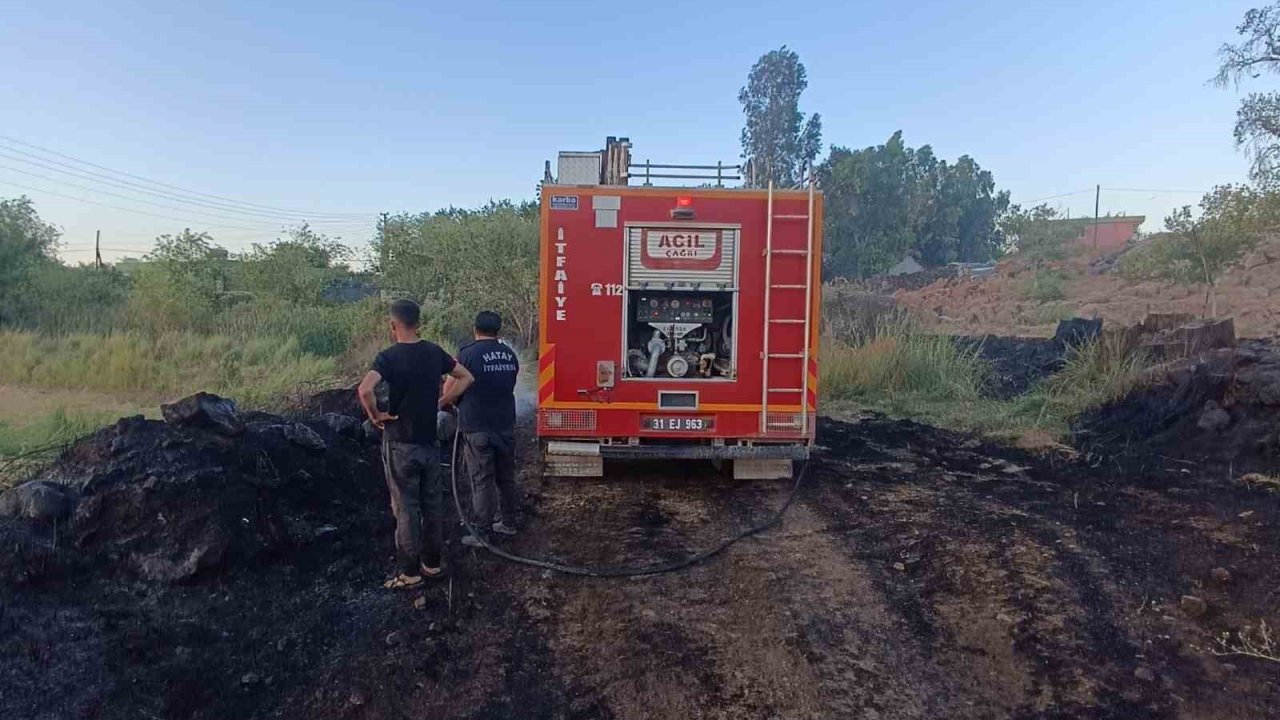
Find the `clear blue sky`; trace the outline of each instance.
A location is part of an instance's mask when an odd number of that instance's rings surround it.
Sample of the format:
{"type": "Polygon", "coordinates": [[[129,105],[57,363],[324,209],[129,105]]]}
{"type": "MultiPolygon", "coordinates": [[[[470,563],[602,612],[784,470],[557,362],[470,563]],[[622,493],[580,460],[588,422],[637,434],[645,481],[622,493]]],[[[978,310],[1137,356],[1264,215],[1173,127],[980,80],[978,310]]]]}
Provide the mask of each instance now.
{"type": "MultiPolygon", "coordinates": [[[[810,78],[801,109],[824,116],[824,143],[858,147],[879,143],[900,128],[910,145],[930,144],[944,158],[969,153],[1021,202],[1094,187],[1197,191],[1244,179],[1248,163],[1233,147],[1231,129],[1240,92],[1208,86],[1219,45],[1228,40],[1251,1],[1075,2],[942,2],[734,3],[732,7],[686,2],[346,2],[71,2],[5,3],[0,15],[0,66],[5,69],[0,134],[138,176],[259,205],[358,216],[323,225],[355,241],[368,237],[374,214],[532,196],[544,161],[562,149],[595,149],[609,133],[633,138],[636,158],[664,162],[735,160],[742,121],[736,94],[756,57],[785,43],[799,52],[810,78]]],[[[64,227],[69,260],[82,260],[99,227],[106,247],[146,249],[156,233],[211,226],[216,239],[233,250],[277,236],[272,228],[295,216],[213,217],[141,203],[69,186],[69,182],[132,196],[129,188],[110,188],[0,156],[0,181],[174,217],[161,219],[0,184],[0,197],[28,193],[46,219],[64,227]]],[[[1150,231],[1173,206],[1198,201],[1198,194],[1103,192],[1103,211],[1147,214],[1150,231]]],[[[1055,199],[1077,215],[1093,213],[1092,192],[1055,199]]],[[[12,149],[35,151],[0,140],[0,152],[30,160],[12,149]]]]}

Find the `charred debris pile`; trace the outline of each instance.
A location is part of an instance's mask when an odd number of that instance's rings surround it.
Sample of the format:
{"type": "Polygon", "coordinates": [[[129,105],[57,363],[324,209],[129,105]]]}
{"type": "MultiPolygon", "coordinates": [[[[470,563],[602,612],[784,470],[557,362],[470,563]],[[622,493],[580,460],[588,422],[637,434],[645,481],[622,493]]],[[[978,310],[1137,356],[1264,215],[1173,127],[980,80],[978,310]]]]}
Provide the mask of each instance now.
{"type": "Polygon", "coordinates": [[[232,401],[201,392],[163,407],[164,422],[130,416],[77,442],[33,480],[0,495],[0,532],[8,536],[10,552],[0,554],[0,581],[22,583],[91,566],[159,582],[179,582],[302,547],[382,509],[376,491],[380,470],[371,434],[361,420],[349,413],[325,412],[291,418],[259,412],[239,413],[232,401]],[[60,528],[60,536],[46,531],[60,528]]]}
{"type": "Polygon", "coordinates": [[[1280,349],[1273,341],[1247,340],[1228,347],[1208,348],[1152,367],[1141,387],[1118,401],[1083,413],[1073,426],[1074,442],[1078,447],[1129,472],[1176,472],[1200,474],[1210,468],[1214,477],[1272,484],[1280,473],[1280,349]]]}

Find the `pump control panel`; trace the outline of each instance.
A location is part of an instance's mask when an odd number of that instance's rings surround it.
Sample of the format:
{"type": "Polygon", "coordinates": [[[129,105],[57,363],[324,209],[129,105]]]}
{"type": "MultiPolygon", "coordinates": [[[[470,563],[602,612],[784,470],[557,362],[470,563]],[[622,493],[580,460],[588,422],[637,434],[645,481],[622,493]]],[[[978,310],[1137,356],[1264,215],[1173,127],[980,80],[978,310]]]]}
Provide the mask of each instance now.
{"type": "Polygon", "coordinates": [[[704,296],[672,293],[670,294],[641,294],[636,305],[636,320],[643,323],[694,323],[705,324],[713,322],[713,302],[709,296],[704,296]]]}

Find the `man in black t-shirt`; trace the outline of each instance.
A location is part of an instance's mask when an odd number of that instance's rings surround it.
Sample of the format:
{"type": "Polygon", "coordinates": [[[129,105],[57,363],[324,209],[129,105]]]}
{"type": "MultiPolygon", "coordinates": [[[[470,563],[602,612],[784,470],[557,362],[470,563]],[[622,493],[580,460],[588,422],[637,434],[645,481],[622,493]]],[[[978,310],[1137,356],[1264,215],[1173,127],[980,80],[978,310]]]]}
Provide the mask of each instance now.
{"type": "Polygon", "coordinates": [[[382,460],[396,525],[395,542],[401,573],[383,585],[393,590],[421,585],[424,576],[433,578],[444,574],[441,559],[443,544],[443,502],[436,419],[439,409],[451,405],[474,382],[470,372],[436,344],[419,339],[420,306],[410,300],[395,301],[390,308],[390,328],[395,344],[379,353],[358,388],[358,397],[371,422],[382,431],[382,460]],[[380,381],[388,382],[389,402],[385,411],[378,408],[374,390],[380,381]],[[450,391],[441,396],[442,377],[452,377],[450,391]]]}
{"type": "MultiPolygon", "coordinates": [[[[475,383],[460,397],[458,429],[463,434],[465,467],[471,484],[473,532],[483,535],[490,531],[513,536],[518,501],[514,475],[515,386],[519,369],[519,359],[510,347],[496,338],[502,326],[500,315],[491,311],[482,311],[476,317],[474,335],[475,341],[460,348],[458,361],[475,377],[475,383]]],[[[478,538],[468,534],[462,543],[472,546],[481,544],[478,538]]]]}

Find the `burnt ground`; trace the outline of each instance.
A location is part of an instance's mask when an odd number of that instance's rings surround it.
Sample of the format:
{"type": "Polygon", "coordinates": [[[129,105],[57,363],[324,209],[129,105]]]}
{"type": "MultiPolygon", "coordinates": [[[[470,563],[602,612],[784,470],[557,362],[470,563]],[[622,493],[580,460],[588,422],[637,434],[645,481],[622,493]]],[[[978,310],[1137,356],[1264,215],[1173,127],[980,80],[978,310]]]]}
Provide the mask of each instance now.
{"type": "MultiPolygon", "coordinates": [[[[276,457],[267,469],[226,467],[222,479],[196,476],[193,484],[145,482],[112,504],[108,490],[76,522],[100,521],[86,534],[71,527],[30,540],[26,526],[0,525],[0,541],[11,547],[0,583],[0,718],[1267,718],[1280,713],[1280,666],[1268,661],[1211,655],[1214,637],[1262,619],[1279,626],[1280,495],[1187,472],[1123,477],[1109,468],[1032,457],[911,422],[871,416],[853,422],[821,421],[818,454],[784,523],[688,571],[642,579],[596,580],[553,575],[452,546],[453,579],[420,592],[390,593],[379,586],[390,566],[391,524],[371,447],[327,435],[329,459],[263,448],[256,457],[276,457]],[[188,557],[182,528],[207,528],[221,527],[218,557],[168,582],[149,575],[147,557],[188,557]],[[205,502],[211,487],[237,499],[224,514],[205,502]],[[1183,594],[1206,601],[1203,615],[1178,607],[1183,594]],[[254,480],[249,491],[227,485],[231,476],[254,480]],[[130,527],[126,534],[101,524],[108,516],[130,527]]],[[[526,467],[526,532],[509,545],[520,552],[580,563],[642,563],[675,558],[767,516],[786,496],[788,482],[736,482],[697,464],[657,464],[610,469],[604,480],[545,480],[526,467]]],[[[183,437],[213,459],[228,444],[194,433],[183,437]]],[[[80,447],[84,463],[113,441],[80,447]]],[[[174,439],[148,424],[158,449],[174,439]]]]}
{"type": "Polygon", "coordinates": [[[1065,346],[1052,338],[986,336],[956,336],[954,340],[961,349],[976,353],[980,358],[988,363],[989,371],[986,385],[983,389],[984,395],[998,399],[1006,400],[1024,394],[1045,378],[1062,369],[1065,361],[1065,346]]]}

